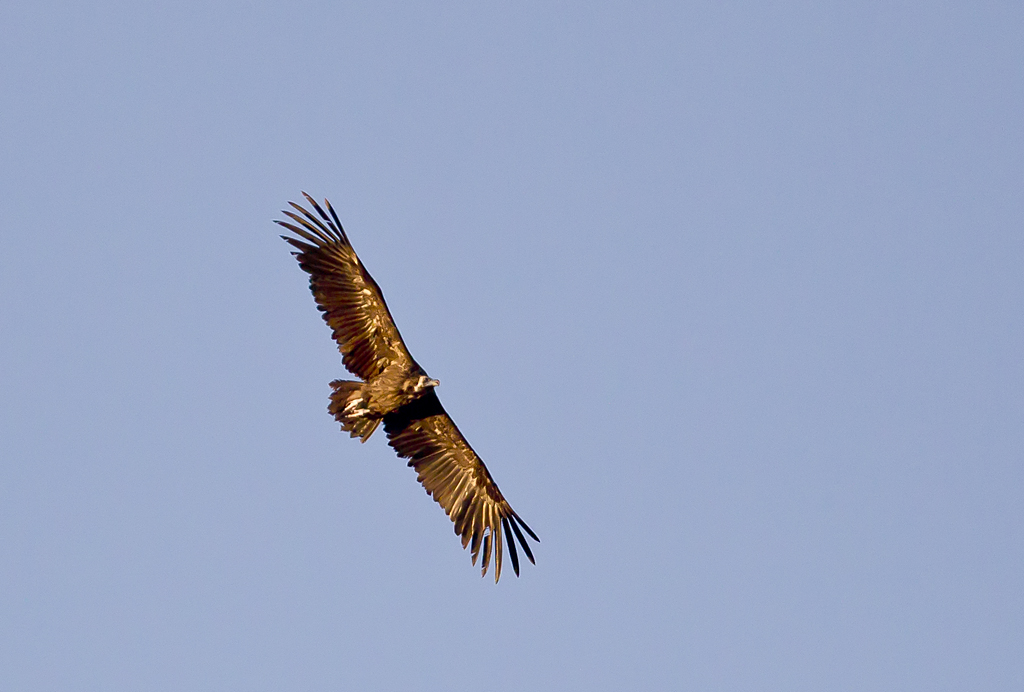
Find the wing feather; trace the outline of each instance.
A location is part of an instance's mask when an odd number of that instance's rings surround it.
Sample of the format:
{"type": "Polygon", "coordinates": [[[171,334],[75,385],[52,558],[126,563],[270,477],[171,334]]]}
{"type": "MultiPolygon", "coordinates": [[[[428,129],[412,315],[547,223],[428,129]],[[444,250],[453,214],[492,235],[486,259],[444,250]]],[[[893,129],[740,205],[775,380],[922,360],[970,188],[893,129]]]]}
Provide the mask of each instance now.
{"type": "Polygon", "coordinates": [[[483,575],[488,571],[492,547],[494,551],[495,582],[500,578],[503,555],[503,542],[510,542],[509,551],[515,573],[519,574],[518,550],[511,543],[517,539],[529,561],[534,562],[533,555],[517,523],[535,540],[540,541],[513,510],[501,493],[483,462],[464,438],[431,389],[421,397],[384,417],[384,428],[390,444],[400,457],[409,459],[408,465],[417,471],[419,481],[425,489],[442,507],[451,520],[464,548],[471,546],[472,561],[475,565],[482,542],[483,556],[481,567],[483,575]]]}
{"type": "Polygon", "coordinates": [[[519,576],[519,562],[517,553],[515,540],[511,540],[511,533],[509,527],[509,521],[507,517],[502,517],[502,526],[509,548],[510,557],[512,561],[514,571],[517,577],[519,576]]]}
{"type": "Polygon", "coordinates": [[[515,513],[509,518],[509,523],[525,552],[530,562],[536,564],[531,550],[528,544],[525,540],[518,524],[522,524],[525,529],[533,536],[532,532],[529,529],[515,513]]]}
{"type": "MultiPolygon", "coordinates": [[[[494,553],[495,582],[500,579],[504,544],[507,540],[514,572],[519,576],[519,556],[516,541],[532,563],[534,556],[520,528],[536,541],[540,540],[505,500],[483,462],[466,441],[432,390],[383,418],[390,445],[417,471],[419,482],[447,513],[464,549],[469,547],[473,565],[480,558],[482,575],[486,575],[494,553]]],[[[407,369],[415,365],[390,314],[381,290],[357,257],[332,206],[326,199],[323,206],[303,192],[311,210],[290,201],[291,210],[281,212],[290,220],[277,222],[295,236],[281,236],[293,247],[301,268],[310,275],[310,288],[342,355],[345,368],[363,380],[372,380],[393,364],[407,369]]]]}
{"type": "Polygon", "coordinates": [[[490,562],[492,538],[492,533],[485,533],[483,540],[483,556],[481,560],[482,572],[482,576],[486,574],[490,562]]]}
{"type": "Polygon", "coordinates": [[[325,200],[329,215],[311,196],[302,193],[317,215],[300,205],[289,203],[298,213],[286,210],[282,212],[292,221],[277,221],[277,223],[299,237],[281,236],[296,249],[295,255],[302,269],[310,274],[310,288],[323,318],[331,328],[346,368],[361,379],[368,380],[378,375],[388,366],[395,363],[409,364],[413,362],[390,313],[379,287],[362,264],[351,245],[331,205],[325,200]]]}

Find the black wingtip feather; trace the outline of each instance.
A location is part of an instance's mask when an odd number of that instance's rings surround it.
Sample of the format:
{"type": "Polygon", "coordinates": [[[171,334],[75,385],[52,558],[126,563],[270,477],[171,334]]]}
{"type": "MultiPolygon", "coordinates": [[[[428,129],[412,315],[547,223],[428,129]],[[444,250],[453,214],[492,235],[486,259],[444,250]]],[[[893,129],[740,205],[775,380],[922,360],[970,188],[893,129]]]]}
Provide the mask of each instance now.
{"type": "Polygon", "coordinates": [[[514,516],[509,522],[515,534],[527,557],[532,564],[536,564],[534,557],[530,548],[519,528],[517,524],[517,518],[514,516]]]}
{"type": "Polygon", "coordinates": [[[520,517],[513,511],[513,515],[518,522],[522,527],[533,539],[539,543],[540,539],[520,517]]]}
{"type": "Polygon", "coordinates": [[[345,232],[343,227],[338,217],[329,201],[325,198],[324,202],[334,221],[338,229],[342,236],[345,236],[345,232]]]}
{"type": "Polygon", "coordinates": [[[329,225],[331,222],[331,220],[314,198],[304,192],[302,193],[309,202],[314,208],[324,221],[325,220],[329,225]]]}
{"type": "Polygon", "coordinates": [[[512,535],[509,528],[509,521],[506,517],[502,517],[502,522],[506,539],[508,544],[510,556],[515,574],[519,578],[520,573],[518,556],[514,537],[512,535]]]}

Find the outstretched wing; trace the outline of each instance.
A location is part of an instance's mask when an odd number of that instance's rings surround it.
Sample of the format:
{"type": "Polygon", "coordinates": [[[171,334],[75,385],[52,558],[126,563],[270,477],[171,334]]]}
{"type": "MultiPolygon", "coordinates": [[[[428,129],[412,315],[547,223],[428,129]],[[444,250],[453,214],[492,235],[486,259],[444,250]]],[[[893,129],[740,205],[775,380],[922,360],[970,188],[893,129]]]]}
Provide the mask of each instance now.
{"type": "Polygon", "coordinates": [[[409,459],[408,465],[418,471],[418,479],[427,491],[443,508],[454,524],[455,533],[461,537],[463,548],[471,545],[472,561],[475,566],[481,545],[483,549],[482,574],[487,572],[493,546],[495,559],[495,582],[500,578],[503,549],[503,534],[507,543],[515,574],[519,576],[519,563],[515,538],[532,564],[534,558],[522,532],[539,542],[538,538],[505,500],[483,462],[466,441],[431,389],[421,397],[384,417],[384,424],[389,443],[401,457],[409,459]]]}
{"type": "Polygon", "coordinates": [[[298,213],[283,211],[293,222],[275,221],[302,239],[285,236],[281,237],[299,251],[293,252],[303,270],[310,274],[310,287],[323,318],[331,328],[346,368],[361,379],[368,380],[378,375],[390,364],[404,362],[410,365],[413,360],[406,347],[387,307],[381,290],[359,260],[329,202],[324,200],[330,215],[308,194],[302,193],[320,218],[298,204],[288,202],[298,213]]]}

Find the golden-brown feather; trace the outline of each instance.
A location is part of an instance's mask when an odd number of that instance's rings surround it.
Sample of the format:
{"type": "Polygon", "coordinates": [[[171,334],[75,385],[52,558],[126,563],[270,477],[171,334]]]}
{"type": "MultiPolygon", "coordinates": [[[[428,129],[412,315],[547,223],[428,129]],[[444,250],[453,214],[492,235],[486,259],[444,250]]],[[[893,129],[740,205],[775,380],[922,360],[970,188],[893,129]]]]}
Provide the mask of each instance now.
{"type": "Polygon", "coordinates": [[[358,397],[371,397],[382,420],[391,446],[417,471],[418,480],[449,516],[465,550],[468,545],[474,566],[482,550],[481,571],[486,576],[493,548],[496,583],[501,575],[504,541],[508,541],[514,571],[520,574],[516,539],[530,561],[535,562],[522,530],[535,540],[540,540],[509,506],[485,466],[442,407],[432,386],[408,404],[400,397],[402,381],[412,373],[424,374],[407,350],[383,298],[382,291],[360,262],[330,204],[325,201],[326,210],[303,192],[316,214],[292,202],[293,211],[283,212],[291,220],[277,222],[298,237],[281,236],[293,246],[300,265],[310,276],[310,287],[322,316],[330,327],[346,368],[366,383],[334,382],[331,411],[343,424],[343,429],[365,441],[381,419],[356,417],[346,408],[363,400],[358,397]]]}
{"type": "MultiPolygon", "coordinates": [[[[423,487],[441,506],[452,521],[464,548],[470,545],[474,565],[482,539],[484,550],[481,572],[485,575],[489,567],[492,545],[494,552],[495,582],[500,578],[504,542],[518,539],[529,560],[534,563],[534,558],[519,527],[535,540],[539,540],[506,501],[483,462],[464,438],[431,389],[420,398],[385,416],[384,423],[389,443],[401,457],[409,459],[408,465],[414,468],[423,487]],[[514,531],[503,530],[503,524],[507,527],[516,527],[514,531]]],[[[518,554],[514,547],[509,548],[515,574],[519,575],[518,554]]]]}
{"type": "Polygon", "coordinates": [[[276,222],[304,240],[281,236],[298,251],[294,253],[303,270],[310,274],[310,287],[316,302],[343,356],[343,363],[350,372],[365,380],[376,378],[389,364],[413,362],[389,311],[380,288],[362,265],[330,205],[326,204],[330,217],[310,196],[304,195],[320,216],[315,215],[298,205],[291,204],[300,213],[284,212],[294,223],[282,221],[276,222]]]}

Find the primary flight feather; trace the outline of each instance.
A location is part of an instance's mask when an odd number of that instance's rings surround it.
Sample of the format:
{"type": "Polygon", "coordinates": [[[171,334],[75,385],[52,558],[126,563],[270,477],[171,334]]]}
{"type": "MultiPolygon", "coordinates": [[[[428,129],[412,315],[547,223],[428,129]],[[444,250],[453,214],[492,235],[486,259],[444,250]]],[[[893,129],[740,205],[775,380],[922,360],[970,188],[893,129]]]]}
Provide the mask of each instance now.
{"type": "Polygon", "coordinates": [[[312,294],[338,345],[344,366],[361,381],[334,380],[328,409],[345,431],[365,442],[382,422],[391,447],[417,471],[419,481],[452,520],[456,534],[461,537],[463,548],[470,547],[474,566],[482,550],[482,575],[487,573],[493,549],[495,582],[500,578],[504,546],[506,542],[514,571],[519,576],[517,542],[531,562],[535,560],[523,532],[536,541],[540,540],[505,500],[486,467],[439,402],[434,388],[438,385],[412,358],[393,320],[380,289],[360,261],[328,200],[322,208],[311,196],[302,193],[316,214],[297,204],[289,202],[294,211],[282,211],[292,222],[276,221],[298,237],[281,236],[294,247],[299,266],[309,274],[312,294]]]}

